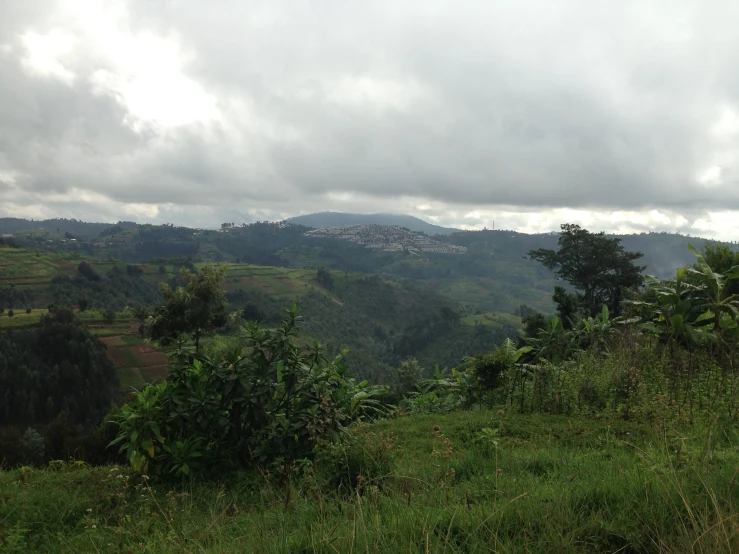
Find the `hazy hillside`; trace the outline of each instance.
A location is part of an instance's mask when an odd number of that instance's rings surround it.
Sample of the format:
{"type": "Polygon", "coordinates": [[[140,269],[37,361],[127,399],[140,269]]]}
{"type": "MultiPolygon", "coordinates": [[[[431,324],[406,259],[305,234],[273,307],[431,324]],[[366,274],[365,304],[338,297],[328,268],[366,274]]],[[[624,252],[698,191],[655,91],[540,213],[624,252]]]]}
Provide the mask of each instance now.
{"type": "Polygon", "coordinates": [[[458,229],[448,228],[432,224],[410,215],[382,214],[357,214],[334,212],[322,212],[313,214],[303,215],[288,219],[288,222],[318,229],[343,226],[362,225],[396,225],[417,232],[421,232],[431,236],[436,235],[448,235],[459,231],[458,229]]]}
{"type": "Polygon", "coordinates": [[[33,232],[45,232],[51,235],[62,236],[68,233],[77,237],[86,238],[97,236],[106,229],[110,228],[116,225],[122,229],[129,229],[135,227],[137,224],[133,222],[118,222],[117,224],[109,223],[85,222],[72,219],[54,219],[34,221],[16,218],[0,218],[0,234],[9,234],[33,232]]]}
{"type": "MultiPolygon", "coordinates": [[[[693,263],[695,259],[687,248],[688,242],[700,250],[707,244],[725,244],[734,251],[739,251],[739,245],[735,243],[723,242],[671,233],[644,233],[628,235],[607,235],[621,239],[626,250],[643,252],[644,256],[637,263],[646,267],[646,272],[661,278],[673,277],[676,269],[693,263]]],[[[558,235],[553,233],[537,234],[529,234],[500,230],[485,230],[483,231],[465,231],[445,237],[440,237],[436,240],[466,247],[473,256],[481,256],[488,255],[500,258],[513,259],[519,256],[525,256],[528,251],[540,248],[556,249],[558,235]]]]}
{"type": "MultiPolygon", "coordinates": [[[[645,233],[630,235],[619,235],[625,248],[629,250],[642,252],[644,256],[638,263],[647,266],[647,272],[660,278],[673,278],[677,268],[696,262],[694,258],[687,248],[688,242],[701,251],[706,244],[714,244],[718,242],[700,238],[668,233],[645,233]]],[[[735,243],[721,243],[727,245],[732,251],[739,251],[739,245],[735,243]]]]}

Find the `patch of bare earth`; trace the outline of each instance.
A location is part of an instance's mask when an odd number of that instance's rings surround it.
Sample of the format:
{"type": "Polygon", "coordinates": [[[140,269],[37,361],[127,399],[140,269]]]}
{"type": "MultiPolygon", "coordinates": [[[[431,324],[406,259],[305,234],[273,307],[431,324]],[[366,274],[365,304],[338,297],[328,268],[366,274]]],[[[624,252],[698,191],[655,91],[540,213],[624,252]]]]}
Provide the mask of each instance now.
{"type": "Polygon", "coordinates": [[[125,343],[120,335],[99,338],[106,345],[108,356],[117,368],[122,368],[127,366],[127,360],[131,359],[130,355],[127,356],[122,354],[123,351],[128,351],[136,361],[136,367],[130,368],[135,375],[137,373],[142,375],[146,382],[153,382],[162,380],[167,377],[169,361],[166,355],[147,344],[142,344],[130,345],[125,343]]]}

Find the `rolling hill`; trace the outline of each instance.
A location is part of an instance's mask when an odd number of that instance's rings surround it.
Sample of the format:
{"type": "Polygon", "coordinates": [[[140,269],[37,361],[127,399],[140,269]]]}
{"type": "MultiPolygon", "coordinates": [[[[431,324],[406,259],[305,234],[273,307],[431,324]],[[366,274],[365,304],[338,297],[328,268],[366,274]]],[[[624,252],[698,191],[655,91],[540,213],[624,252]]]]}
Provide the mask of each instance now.
{"type": "MultiPolygon", "coordinates": [[[[403,216],[326,213],[298,217],[287,223],[257,223],[246,225],[226,225],[218,230],[191,229],[169,225],[91,224],[70,220],[54,220],[39,222],[11,219],[0,220],[0,228],[7,232],[16,229],[13,240],[38,254],[37,269],[29,269],[18,285],[27,284],[37,276],[46,277],[49,270],[43,267],[43,256],[56,252],[75,259],[88,258],[112,265],[111,260],[139,264],[145,263],[169,265],[186,262],[194,263],[210,261],[309,270],[325,267],[332,270],[405,279],[481,311],[515,313],[522,303],[544,312],[552,312],[551,292],[555,282],[553,274],[539,264],[526,259],[527,251],[539,248],[556,248],[557,234],[529,234],[500,230],[465,231],[433,236],[433,249],[411,249],[373,248],[348,239],[341,234],[311,233],[311,225],[348,224],[369,219],[408,226],[418,219],[403,216]],[[66,232],[78,238],[66,238],[66,232]]],[[[694,258],[687,248],[689,242],[700,249],[712,241],[668,233],[644,233],[618,236],[627,250],[637,250],[645,253],[640,263],[646,266],[646,272],[661,278],[670,278],[677,268],[692,263],[694,258]]],[[[738,249],[736,244],[726,243],[732,249],[738,249]]]]}
{"type": "Polygon", "coordinates": [[[437,235],[448,235],[460,231],[457,229],[444,227],[432,224],[413,216],[381,213],[375,214],[358,214],[334,212],[321,212],[293,217],[286,221],[290,223],[320,229],[358,225],[394,225],[407,228],[411,231],[424,233],[430,236],[437,235]]]}
{"type": "MultiPolygon", "coordinates": [[[[459,303],[427,286],[420,286],[413,280],[386,278],[345,271],[331,271],[332,283],[328,289],[317,281],[317,270],[266,266],[243,263],[228,263],[224,286],[232,310],[242,313],[246,319],[260,319],[270,326],[279,323],[285,308],[297,302],[303,312],[306,341],[319,340],[327,345],[330,354],[335,355],[348,347],[350,351],[346,359],[353,371],[376,382],[386,381],[393,366],[407,356],[415,356],[424,364],[456,365],[464,355],[488,350],[508,336],[515,336],[520,322],[515,316],[490,314],[498,325],[464,319],[469,312],[460,311],[459,303]]],[[[179,271],[186,263],[163,263],[123,264],[108,260],[86,259],[78,255],[7,248],[0,248],[0,306],[20,312],[17,319],[5,317],[3,327],[16,327],[37,322],[41,309],[50,304],[75,306],[84,298],[90,310],[113,309],[119,313],[127,307],[152,306],[162,302],[157,290],[160,281],[175,286],[180,285],[179,271]],[[90,265],[92,278],[86,277],[78,268],[82,262],[90,265]],[[32,308],[31,316],[25,317],[25,308],[32,308]]],[[[115,361],[121,368],[129,370],[141,361],[127,356],[115,361]]],[[[213,338],[213,347],[217,348],[238,330],[238,325],[224,331],[226,336],[213,338]]],[[[139,371],[126,376],[126,384],[140,383],[139,371]]],[[[111,343],[118,353],[127,354],[128,344],[111,343]]]]}

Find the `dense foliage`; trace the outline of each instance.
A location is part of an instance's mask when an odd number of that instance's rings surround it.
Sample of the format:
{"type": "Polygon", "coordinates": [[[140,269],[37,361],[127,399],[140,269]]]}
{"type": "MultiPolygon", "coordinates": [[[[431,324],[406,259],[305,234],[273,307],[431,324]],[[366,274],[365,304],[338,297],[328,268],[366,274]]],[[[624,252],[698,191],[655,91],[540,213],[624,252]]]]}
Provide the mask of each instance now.
{"type": "Polygon", "coordinates": [[[105,346],[92,337],[88,330],[77,322],[71,312],[63,309],[45,319],[40,327],[36,329],[0,334],[0,425],[31,425],[47,423],[62,413],[66,413],[76,423],[96,424],[109,412],[117,382],[114,369],[106,354],[105,346]]]}
{"type": "Polygon", "coordinates": [[[20,289],[14,286],[0,286],[0,310],[11,309],[17,309],[29,306],[34,302],[35,296],[34,291],[27,289],[20,289]]]}
{"type": "Polygon", "coordinates": [[[83,261],[79,264],[77,272],[73,277],[57,276],[51,279],[51,297],[54,304],[60,306],[79,306],[83,304],[88,308],[121,310],[128,306],[146,306],[160,303],[162,297],[157,287],[143,278],[140,268],[134,265],[123,266],[115,265],[104,275],[99,274],[88,262],[83,261]]]}
{"type": "MultiPolygon", "coordinates": [[[[494,328],[478,325],[465,325],[460,320],[459,306],[442,296],[426,288],[419,287],[410,282],[391,281],[377,276],[363,277],[331,271],[333,288],[330,296],[319,289],[313,289],[299,299],[306,335],[323,343],[331,355],[336,355],[344,349],[350,348],[344,359],[354,374],[378,383],[390,383],[394,367],[408,356],[415,356],[427,369],[437,363],[444,367],[454,367],[464,355],[488,351],[506,338],[516,336],[517,328],[505,325],[494,328]]],[[[261,292],[239,289],[226,293],[232,309],[240,310],[244,319],[274,325],[280,323],[284,301],[261,292]]]]}
{"type": "Polygon", "coordinates": [[[312,457],[317,446],[334,441],[343,427],[366,413],[372,394],[380,392],[346,377],[346,367],[339,358],[327,360],[318,344],[305,351],[294,342],[298,336],[300,317],[295,306],[278,329],[270,330],[253,323],[246,326],[243,346],[221,357],[195,359],[183,352],[176,357],[168,380],[136,393],[134,401],[124,406],[119,417],[120,433],[116,440],[136,471],[181,475],[187,475],[198,470],[272,464],[280,460],[287,469],[297,460],[312,457]]]}

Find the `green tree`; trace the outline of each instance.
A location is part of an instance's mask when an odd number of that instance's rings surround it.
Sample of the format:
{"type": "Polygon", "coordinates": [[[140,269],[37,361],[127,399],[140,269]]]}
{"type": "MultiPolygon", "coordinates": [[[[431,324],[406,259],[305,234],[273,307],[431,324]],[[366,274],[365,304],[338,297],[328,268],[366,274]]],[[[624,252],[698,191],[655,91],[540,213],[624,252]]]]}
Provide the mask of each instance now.
{"type": "MultiPolygon", "coordinates": [[[[611,314],[618,315],[622,298],[622,289],[640,286],[643,281],[642,273],[644,267],[635,265],[634,261],[642,257],[642,253],[625,251],[618,238],[607,238],[604,233],[592,233],[574,224],[562,224],[560,233],[557,251],[542,248],[528,252],[530,258],[541,263],[575,288],[578,300],[586,314],[594,317],[600,313],[602,306],[606,304],[611,314]]],[[[562,300],[570,301],[565,295],[562,300]]]]}
{"type": "Polygon", "coordinates": [[[393,383],[392,390],[396,395],[401,396],[410,392],[416,390],[422,379],[423,369],[416,358],[412,357],[408,357],[400,363],[393,373],[393,383]]]}
{"type": "Polygon", "coordinates": [[[242,318],[247,321],[255,321],[260,322],[265,320],[266,316],[263,310],[256,303],[252,302],[247,302],[242,311],[242,318]]]}
{"type": "Polygon", "coordinates": [[[78,266],[78,274],[90,281],[97,282],[101,280],[101,276],[97,272],[88,262],[82,261],[78,266]]]}
{"type": "Polygon", "coordinates": [[[321,286],[327,290],[333,290],[334,286],[333,278],[329,270],[320,267],[317,271],[317,281],[321,286]]]}
{"type": "MultiPolygon", "coordinates": [[[[739,265],[739,252],[733,252],[727,245],[719,244],[712,245],[708,244],[704,248],[703,257],[705,261],[714,272],[724,276],[729,273],[731,269],[739,265]]],[[[725,294],[730,295],[739,294],[739,280],[728,280],[726,283],[726,289],[725,294]]],[[[693,267],[697,270],[701,270],[700,264],[696,263],[693,267]]]]}
{"type": "Polygon", "coordinates": [[[522,317],[522,328],[521,333],[523,337],[536,337],[540,331],[546,329],[548,325],[548,321],[545,315],[539,312],[534,312],[522,317]]]}
{"type": "Polygon", "coordinates": [[[27,428],[20,441],[20,448],[26,461],[37,465],[43,462],[45,450],[45,444],[43,439],[36,429],[30,427],[27,428]]]}
{"type": "Polygon", "coordinates": [[[166,284],[161,284],[161,293],[165,300],[165,305],[155,308],[151,329],[152,338],[173,338],[184,333],[190,333],[194,335],[196,352],[199,352],[200,340],[203,334],[226,323],[228,312],[228,305],[222,283],[227,271],[227,267],[205,264],[196,275],[183,267],[180,274],[185,285],[174,290],[166,284]]]}
{"type": "Polygon", "coordinates": [[[578,312],[581,306],[580,300],[576,294],[568,293],[564,287],[560,286],[555,286],[552,298],[557,308],[557,314],[566,329],[572,328],[574,323],[577,319],[578,312]]]}

